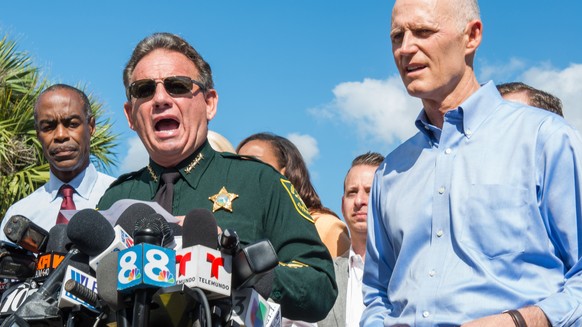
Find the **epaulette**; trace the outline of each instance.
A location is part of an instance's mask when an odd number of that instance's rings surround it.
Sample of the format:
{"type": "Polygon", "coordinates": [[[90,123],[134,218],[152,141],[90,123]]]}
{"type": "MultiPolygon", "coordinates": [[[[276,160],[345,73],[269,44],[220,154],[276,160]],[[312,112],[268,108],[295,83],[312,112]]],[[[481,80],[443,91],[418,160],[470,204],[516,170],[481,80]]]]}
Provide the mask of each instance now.
{"type": "Polygon", "coordinates": [[[224,158],[232,159],[245,160],[249,160],[257,162],[264,163],[264,162],[252,156],[245,155],[241,155],[229,152],[216,152],[219,154],[224,158]]]}
{"type": "Polygon", "coordinates": [[[109,188],[111,188],[122,183],[123,182],[133,179],[140,174],[147,168],[145,167],[141,169],[140,170],[128,173],[123,174],[118,177],[114,182],[110,184],[109,188]]]}

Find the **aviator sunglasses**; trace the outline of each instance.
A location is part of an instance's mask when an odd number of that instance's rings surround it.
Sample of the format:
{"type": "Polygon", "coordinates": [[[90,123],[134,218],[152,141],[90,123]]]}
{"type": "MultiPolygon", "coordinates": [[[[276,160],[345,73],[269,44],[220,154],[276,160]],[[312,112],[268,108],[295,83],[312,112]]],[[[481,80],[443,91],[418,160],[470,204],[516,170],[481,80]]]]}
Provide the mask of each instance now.
{"type": "Polygon", "coordinates": [[[171,76],[160,79],[146,79],[138,80],[130,84],[128,88],[128,93],[132,96],[137,99],[150,97],[154,94],[158,83],[162,83],[166,91],[172,96],[177,96],[186,94],[192,92],[193,85],[197,85],[203,93],[206,90],[204,86],[201,82],[194,80],[187,76],[171,76]]]}

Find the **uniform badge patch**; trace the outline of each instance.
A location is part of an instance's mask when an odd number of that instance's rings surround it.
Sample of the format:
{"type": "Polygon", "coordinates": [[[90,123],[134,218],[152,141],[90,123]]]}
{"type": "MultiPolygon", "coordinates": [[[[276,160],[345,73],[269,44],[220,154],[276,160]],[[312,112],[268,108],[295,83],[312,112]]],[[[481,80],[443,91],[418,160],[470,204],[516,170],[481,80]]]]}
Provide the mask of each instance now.
{"type": "Polygon", "coordinates": [[[220,209],[224,209],[231,212],[233,211],[232,204],[233,200],[239,196],[233,193],[229,193],[223,185],[220,191],[216,194],[208,198],[211,201],[213,201],[213,213],[220,209]]]}
{"type": "Polygon", "coordinates": [[[294,187],[289,180],[283,179],[281,178],[280,180],[283,186],[288,193],[298,213],[303,217],[309,221],[313,223],[314,221],[310,214],[308,209],[298,193],[294,187]]]}

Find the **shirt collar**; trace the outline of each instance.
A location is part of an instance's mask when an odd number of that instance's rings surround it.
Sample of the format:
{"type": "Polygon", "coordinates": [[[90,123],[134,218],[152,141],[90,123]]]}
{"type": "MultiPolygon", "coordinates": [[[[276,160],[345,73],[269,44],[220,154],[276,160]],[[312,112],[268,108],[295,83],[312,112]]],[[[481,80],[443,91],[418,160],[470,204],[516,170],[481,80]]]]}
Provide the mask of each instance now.
{"type": "Polygon", "coordinates": [[[98,172],[92,163],[89,163],[86,169],[76,176],[70,181],[67,183],[65,183],[55,176],[51,170],[49,180],[46,191],[50,193],[53,200],[57,198],[59,189],[62,185],[67,184],[74,188],[76,193],[83,198],[88,200],[92,189],[98,176],[98,172]]]}
{"type": "MultiPolygon", "coordinates": [[[[467,138],[470,138],[474,132],[478,130],[481,125],[499,106],[503,100],[494,83],[490,81],[483,85],[457,108],[458,112],[462,117],[463,121],[463,132],[467,138]]],[[[441,129],[431,124],[426,115],[424,108],[418,115],[415,124],[418,129],[433,142],[438,143],[441,133],[441,129]]]]}
{"type": "Polygon", "coordinates": [[[499,106],[503,100],[496,87],[492,80],[483,85],[472,95],[459,106],[463,113],[463,130],[466,137],[469,138],[475,133],[486,119],[491,116],[493,112],[499,108],[499,106]]]}
{"type": "Polygon", "coordinates": [[[362,267],[363,269],[363,260],[361,256],[361,255],[355,253],[352,247],[350,246],[348,259],[350,268],[358,267],[362,267]]]}
{"type": "Polygon", "coordinates": [[[181,177],[195,190],[204,172],[210,165],[216,153],[211,147],[207,140],[201,147],[188,157],[172,168],[165,168],[159,165],[150,159],[150,166],[157,177],[157,181],[150,179],[150,185],[154,194],[158,187],[161,180],[159,177],[165,171],[171,169],[180,171],[181,177]],[[200,154],[202,155],[200,160],[197,159],[200,154]]]}

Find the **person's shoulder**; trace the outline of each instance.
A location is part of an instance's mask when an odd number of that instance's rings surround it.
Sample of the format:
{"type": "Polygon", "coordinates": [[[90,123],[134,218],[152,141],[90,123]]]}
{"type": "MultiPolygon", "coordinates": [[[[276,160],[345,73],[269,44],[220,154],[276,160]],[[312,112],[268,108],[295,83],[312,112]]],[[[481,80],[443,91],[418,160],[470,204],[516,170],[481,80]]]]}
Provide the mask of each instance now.
{"type": "Polygon", "coordinates": [[[267,174],[279,175],[279,173],[276,169],[269,165],[251,156],[240,155],[228,152],[217,152],[217,156],[222,160],[226,162],[230,165],[236,167],[236,169],[244,170],[250,172],[264,173],[267,174]]]}
{"type": "Polygon", "coordinates": [[[110,185],[115,181],[116,181],[116,178],[107,174],[100,172],[98,172],[98,177],[97,179],[99,183],[110,185]]]}
{"type": "Polygon", "coordinates": [[[146,169],[146,167],[145,167],[141,169],[133,172],[126,173],[121,175],[116,179],[112,178],[112,181],[109,187],[111,189],[115,187],[118,187],[127,183],[137,181],[141,179],[146,169]]]}
{"type": "Polygon", "coordinates": [[[8,216],[9,213],[13,213],[16,214],[32,206],[36,206],[39,203],[44,203],[46,198],[48,194],[46,190],[46,183],[40,187],[36,189],[36,190],[25,197],[13,203],[8,209],[6,215],[8,216]]]}

